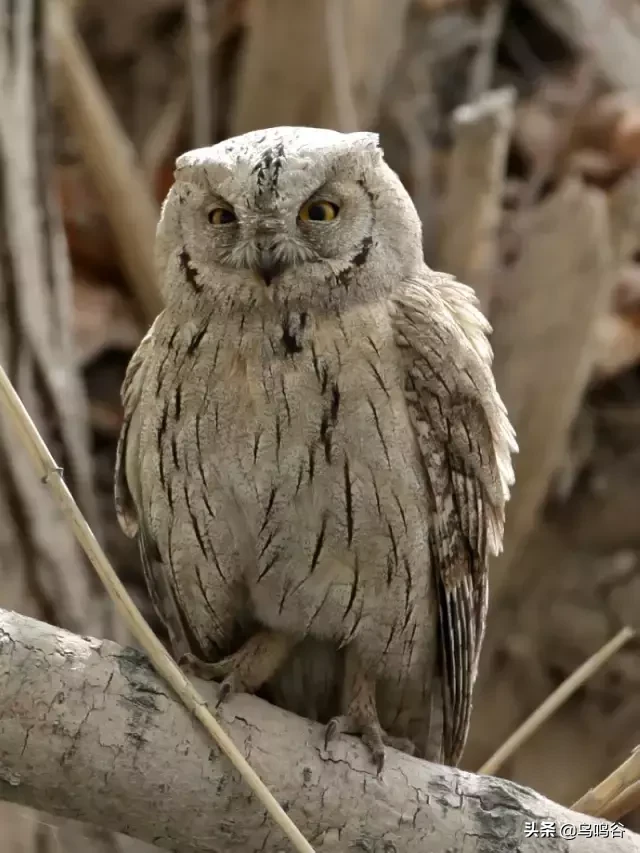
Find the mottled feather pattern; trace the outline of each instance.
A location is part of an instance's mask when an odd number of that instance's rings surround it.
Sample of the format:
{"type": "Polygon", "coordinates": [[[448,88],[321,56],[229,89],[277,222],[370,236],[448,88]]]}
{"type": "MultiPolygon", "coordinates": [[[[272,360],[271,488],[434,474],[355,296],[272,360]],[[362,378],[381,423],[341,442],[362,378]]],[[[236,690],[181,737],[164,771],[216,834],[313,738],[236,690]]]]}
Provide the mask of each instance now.
{"type": "Polygon", "coordinates": [[[129,429],[140,397],[142,381],[144,381],[146,358],[152,345],[153,326],[147,333],[141,342],[129,363],[121,391],[121,397],[123,405],[124,420],[118,443],[116,457],[115,502],[118,518],[124,532],[131,537],[137,534],[139,522],[136,509],[131,499],[130,491],[131,485],[127,482],[125,458],[128,444],[129,429]]]}
{"type": "Polygon", "coordinates": [[[139,423],[140,411],[138,407],[147,373],[150,358],[154,343],[155,323],[144,337],[129,364],[121,391],[124,413],[124,420],[116,456],[115,501],[117,515],[123,531],[130,537],[137,536],[142,568],[152,604],[158,616],[166,626],[172,647],[178,656],[189,650],[184,640],[185,630],[183,618],[178,608],[166,570],[155,543],[147,528],[144,514],[138,510],[141,501],[137,463],[137,447],[139,439],[139,423]]]}
{"type": "Polygon", "coordinates": [[[472,693],[485,626],[488,594],[488,557],[499,553],[502,545],[505,507],[513,477],[511,454],[517,450],[515,435],[497,391],[490,368],[492,355],[487,338],[488,324],[476,307],[473,291],[449,276],[425,270],[424,278],[406,283],[392,297],[397,341],[404,355],[407,373],[407,397],[434,505],[434,523],[430,538],[434,564],[439,578],[440,622],[445,683],[445,732],[447,752],[455,763],[462,753],[469,725],[472,693]]]}
{"type": "MultiPolygon", "coordinates": [[[[175,336],[167,359],[165,343],[176,320],[168,314],[158,322],[155,348],[140,398],[148,417],[141,427],[144,459],[158,464],[142,471],[142,502],[150,501],[147,516],[158,540],[167,540],[167,517],[182,515],[193,528],[194,563],[216,561],[216,549],[210,531],[215,515],[236,529],[235,537],[256,542],[257,557],[237,554],[240,575],[254,575],[256,603],[264,620],[293,620],[292,628],[306,634],[316,618],[317,608],[304,604],[307,587],[322,589],[323,599],[340,601],[339,621],[320,622],[318,636],[342,643],[363,630],[361,623],[370,607],[355,582],[360,572],[374,571],[377,549],[384,545],[379,573],[388,602],[415,598],[407,572],[396,573],[409,548],[419,548],[425,527],[415,506],[404,507],[403,494],[410,488],[405,500],[420,501],[421,484],[401,473],[411,463],[412,445],[409,432],[393,445],[390,438],[397,429],[401,388],[391,391],[395,373],[377,366],[371,358],[393,342],[389,322],[381,309],[350,312],[338,322],[308,323],[316,338],[299,353],[290,353],[282,338],[282,324],[259,318],[260,333],[266,333],[266,342],[256,335],[256,319],[232,312],[211,318],[196,350],[188,354],[197,331],[190,332],[188,321],[175,336]],[[187,390],[214,384],[218,375],[236,379],[226,394],[199,395],[195,412],[187,390]],[[353,427],[362,410],[369,414],[371,437],[366,443],[353,427]],[[298,566],[299,579],[278,573],[289,561],[298,566]],[[272,592],[264,603],[260,589],[272,587],[277,610],[272,614],[272,592]],[[180,389],[184,412],[176,419],[176,393],[180,389]],[[219,447],[233,445],[235,452],[220,454],[219,447]],[[310,612],[303,627],[298,624],[306,609],[310,612]],[[343,589],[338,581],[342,574],[349,582],[343,589]],[[385,511],[377,502],[389,503],[385,511]],[[237,363],[245,363],[241,375],[237,363]]],[[[175,577],[179,598],[187,598],[182,571],[175,577]]],[[[200,634],[204,643],[212,614],[203,614],[200,634]]],[[[376,613],[376,633],[385,624],[376,613]]],[[[224,538],[222,529],[216,529],[216,539],[224,538]]],[[[393,633],[395,616],[388,626],[393,633]]]]}
{"type": "Polygon", "coordinates": [[[367,705],[389,736],[410,738],[420,755],[456,763],[465,743],[487,607],[487,560],[500,550],[512,472],[513,433],[491,375],[487,326],[468,288],[423,266],[419,219],[397,176],[383,163],[374,135],[276,127],[182,156],[158,229],[157,264],[167,304],[132,359],[123,388],[125,418],[117,457],[116,504],[124,531],[139,538],[145,575],[155,604],[170,630],[174,651],[186,646],[209,662],[233,655],[258,632],[290,638],[291,651],[275,672],[264,662],[266,694],[291,710],[324,719],[350,706],[351,721],[365,707],[349,696],[349,677],[376,695],[367,705]],[[315,197],[328,197],[341,211],[335,222],[305,224],[297,217],[301,205],[315,197]],[[210,229],[208,211],[220,203],[235,211],[231,226],[210,229]],[[437,731],[436,710],[444,717],[444,732],[437,731]]]}

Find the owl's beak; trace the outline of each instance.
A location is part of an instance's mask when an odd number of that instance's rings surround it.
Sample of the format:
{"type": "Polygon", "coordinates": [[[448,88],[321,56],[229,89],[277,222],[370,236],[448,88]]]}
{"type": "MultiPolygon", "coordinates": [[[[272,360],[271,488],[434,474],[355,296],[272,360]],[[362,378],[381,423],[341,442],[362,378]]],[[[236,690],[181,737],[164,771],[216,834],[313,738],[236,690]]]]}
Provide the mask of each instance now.
{"type": "Polygon", "coordinates": [[[269,250],[261,252],[255,271],[268,288],[271,284],[273,279],[279,275],[284,271],[285,266],[281,261],[277,260],[269,250]]]}

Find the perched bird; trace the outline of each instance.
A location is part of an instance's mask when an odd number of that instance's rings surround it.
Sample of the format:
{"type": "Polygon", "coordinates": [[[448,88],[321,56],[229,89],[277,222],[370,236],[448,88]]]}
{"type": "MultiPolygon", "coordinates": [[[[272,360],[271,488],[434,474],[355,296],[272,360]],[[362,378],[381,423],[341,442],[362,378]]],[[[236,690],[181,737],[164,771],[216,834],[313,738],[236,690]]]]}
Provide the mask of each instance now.
{"type": "Polygon", "coordinates": [[[250,133],[180,156],[157,232],[157,266],[166,304],[132,359],[123,388],[125,418],[117,458],[116,502],[122,529],[138,538],[150,594],[169,631],[175,655],[222,682],[223,694],[264,689],[283,706],[328,722],[327,737],[343,732],[359,734],[381,768],[386,742],[447,763],[457,764],[465,743],[487,607],[487,561],[500,550],[516,440],[493,379],[486,323],[469,288],[424,265],[419,217],[398,176],[385,164],[376,134],[284,127],[250,133]]]}

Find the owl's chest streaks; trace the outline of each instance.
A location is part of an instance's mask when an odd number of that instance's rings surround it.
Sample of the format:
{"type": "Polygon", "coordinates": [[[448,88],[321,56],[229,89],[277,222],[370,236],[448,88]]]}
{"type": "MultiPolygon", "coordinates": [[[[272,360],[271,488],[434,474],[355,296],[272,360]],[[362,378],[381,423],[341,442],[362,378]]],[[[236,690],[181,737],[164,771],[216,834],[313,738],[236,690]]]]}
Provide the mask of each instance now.
{"type": "Polygon", "coordinates": [[[295,480],[296,494],[304,490],[304,477],[317,487],[322,478],[334,481],[336,469],[347,459],[357,466],[393,467],[392,462],[408,464],[414,460],[415,449],[407,418],[401,382],[393,362],[384,364],[380,353],[389,343],[386,329],[369,329],[335,318],[304,332],[305,320],[289,315],[279,324],[250,326],[246,321],[239,336],[232,329],[213,326],[206,335],[212,340],[202,357],[184,371],[190,383],[206,376],[197,411],[202,456],[217,468],[217,473],[233,488],[269,496],[275,481],[295,480]]]}
{"type": "MultiPolygon", "coordinates": [[[[170,493],[178,481],[190,500],[179,510],[188,520],[198,515],[189,508],[217,498],[213,514],[232,514],[238,537],[253,543],[247,550],[244,572],[259,619],[277,628],[345,642],[359,635],[373,657],[405,659],[408,645],[420,652],[415,632],[428,601],[427,574],[422,565],[426,535],[426,507],[423,483],[415,465],[416,450],[404,400],[402,379],[391,355],[393,342],[386,316],[343,316],[321,324],[295,317],[282,324],[242,321],[242,326],[210,321],[204,334],[198,330],[174,352],[173,369],[158,362],[155,429],[159,437],[161,477],[170,493]]],[[[201,513],[203,528],[196,537],[202,554],[209,555],[207,513],[201,513]]]]}

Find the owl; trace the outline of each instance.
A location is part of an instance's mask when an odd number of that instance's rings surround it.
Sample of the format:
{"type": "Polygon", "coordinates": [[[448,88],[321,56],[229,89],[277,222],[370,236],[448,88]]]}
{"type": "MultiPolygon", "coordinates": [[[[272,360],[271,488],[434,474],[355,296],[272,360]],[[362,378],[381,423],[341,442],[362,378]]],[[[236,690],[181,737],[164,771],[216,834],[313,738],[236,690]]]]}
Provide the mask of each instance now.
{"type": "Polygon", "coordinates": [[[282,127],[249,133],[181,156],[160,219],[155,250],[165,305],[129,364],[123,388],[124,420],[116,463],[116,507],[124,532],[137,538],[153,604],[167,626],[174,654],[201,673],[221,681],[221,695],[259,691],[284,707],[325,722],[327,739],[341,733],[359,734],[380,769],[387,743],[451,765],[458,762],[465,744],[487,608],[487,563],[501,548],[516,440],[493,378],[487,325],[469,288],[424,264],[419,216],[396,174],[386,165],[376,134],[282,127]]]}

